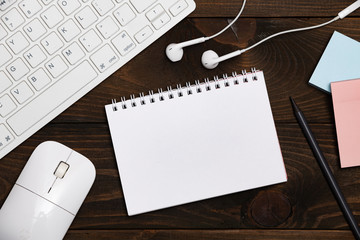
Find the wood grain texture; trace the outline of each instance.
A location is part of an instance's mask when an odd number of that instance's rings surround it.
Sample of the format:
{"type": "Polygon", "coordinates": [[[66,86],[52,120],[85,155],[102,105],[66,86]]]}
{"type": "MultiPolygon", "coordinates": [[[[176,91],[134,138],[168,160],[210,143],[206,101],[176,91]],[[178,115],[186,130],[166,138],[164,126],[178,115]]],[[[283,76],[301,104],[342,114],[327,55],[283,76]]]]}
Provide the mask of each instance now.
{"type": "MultiPolygon", "coordinates": [[[[113,231],[109,230],[107,231],[86,231],[86,239],[109,240],[117,239],[136,240],[142,239],[143,240],[154,240],[152,239],[161,240],[179,240],[183,239],[190,240],[208,239],[219,240],[274,240],[291,239],[314,240],[321,240],[325,239],[330,240],[336,240],[340,239],[345,240],[352,240],[353,238],[350,231],[305,230],[303,231],[283,230],[194,230],[145,230],[137,231],[131,230],[113,231]]],[[[69,240],[81,239],[83,235],[83,231],[69,231],[65,238],[69,240]]]]}
{"type": "MultiPolygon", "coordinates": [[[[53,140],[61,142],[88,157],[92,160],[97,170],[97,176],[94,184],[88,196],[70,229],[210,229],[254,229],[258,228],[299,229],[349,229],[330,191],[310,150],[297,124],[287,123],[276,124],[288,177],[287,183],[247,191],[166,209],[131,217],[127,216],[126,210],[107,125],[103,124],[50,124],[41,130],[5,158],[0,164],[0,194],[0,206],[10,191],[33,149],[41,142],[47,140],[53,140]],[[277,222],[268,224],[269,214],[254,218],[254,213],[260,204],[254,205],[254,201],[267,195],[268,202],[260,201],[266,206],[275,206],[280,195],[290,207],[289,214],[277,222]]],[[[328,161],[357,219],[360,220],[360,209],[359,188],[360,170],[355,168],[347,169],[340,169],[335,137],[334,125],[318,124],[311,125],[328,161]]]]}
{"type": "MultiPolygon", "coordinates": [[[[299,104],[310,122],[316,122],[333,123],[333,114],[331,106],[331,96],[308,85],[308,81],[332,34],[336,30],[360,41],[360,19],[354,18],[346,19],[323,28],[315,30],[285,35],[274,38],[240,56],[220,64],[218,68],[209,71],[202,67],[200,61],[202,53],[208,49],[212,49],[222,55],[250,45],[274,33],[289,29],[313,25],[327,21],[328,19],[287,18],[283,19],[264,18],[259,19],[251,18],[241,19],[233,28],[217,38],[204,44],[190,47],[185,49],[185,55],[182,61],[174,64],[167,59],[164,53],[164,47],[170,43],[184,41],[188,39],[213,34],[215,29],[221,29],[228,23],[226,19],[195,18],[186,20],[181,23],[122,68],[111,76],[55,120],[55,122],[106,122],[103,105],[110,103],[110,99],[124,96],[128,98],[131,94],[146,93],[150,90],[165,89],[169,85],[174,87],[180,82],[183,86],[188,81],[202,80],[207,77],[237,71],[244,69],[250,70],[254,66],[264,71],[270,99],[273,110],[275,121],[289,122],[295,122],[288,98],[292,95],[299,104]]],[[[340,72],[346,69],[339,69],[340,72]]]]}
{"type": "MultiPolygon", "coordinates": [[[[335,17],[338,13],[349,5],[355,1],[349,0],[343,0],[339,1],[335,0],[323,0],[319,1],[299,0],[286,0],[282,1],[274,0],[248,0],[242,16],[247,17],[306,17],[335,17]]],[[[237,15],[242,5],[242,0],[235,0],[231,1],[227,0],[196,0],[197,8],[191,16],[196,17],[233,17],[237,15]]],[[[359,16],[360,12],[356,12],[351,15],[354,16],[359,16]]]]}
{"type": "Polygon", "coordinates": [[[347,18],[320,29],[277,37],[238,57],[220,64],[218,68],[210,71],[201,67],[200,58],[205,50],[212,49],[221,54],[247,47],[270,35],[279,31],[318,24],[329,20],[353,1],[321,0],[317,1],[293,0],[282,1],[272,0],[265,1],[255,0],[248,1],[244,14],[236,24],[222,35],[204,44],[186,48],[184,59],[175,65],[165,57],[164,50],[167,44],[212,34],[225,27],[237,13],[242,4],[242,0],[197,0],[197,9],[190,17],[183,21],[46,126],[31,137],[0,161],[0,206],[2,205],[30,155],[37,145],[46,140],[58,141],[81,153],[92,160],[97,170],[95,183],[74,221],[65,239],[150,239],[164,240],[169,239],[222,239],[226,240],[241,239],[353,239],[351,232],[332,194],[292,113],[289,96],[294,97],[306,116],[357,220],[360,221],[360,168],[340,169],[331,96],[308,85],[308,81],[334,30],[360,41],[360,11],[355,12],[347,18]],[[288,178],[287,183],[247,191],[130,217],[127,214],[103,105],[109,104],[112,99],[167,87],[213,76],[256,67],[264,71],[268,91],[288,178]]]}

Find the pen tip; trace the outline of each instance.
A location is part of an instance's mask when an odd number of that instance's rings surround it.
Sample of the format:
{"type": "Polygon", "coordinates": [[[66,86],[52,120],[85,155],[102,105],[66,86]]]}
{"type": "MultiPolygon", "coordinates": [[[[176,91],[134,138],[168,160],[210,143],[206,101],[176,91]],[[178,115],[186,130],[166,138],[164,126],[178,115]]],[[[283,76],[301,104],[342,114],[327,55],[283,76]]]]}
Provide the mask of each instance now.
{"type": "Polygon", "coordinates": [[[291,103],[294,110],[295,111],[299,112],[300,110],[292,97],[290,95],[289,99],[290,98],[291,103]]]}

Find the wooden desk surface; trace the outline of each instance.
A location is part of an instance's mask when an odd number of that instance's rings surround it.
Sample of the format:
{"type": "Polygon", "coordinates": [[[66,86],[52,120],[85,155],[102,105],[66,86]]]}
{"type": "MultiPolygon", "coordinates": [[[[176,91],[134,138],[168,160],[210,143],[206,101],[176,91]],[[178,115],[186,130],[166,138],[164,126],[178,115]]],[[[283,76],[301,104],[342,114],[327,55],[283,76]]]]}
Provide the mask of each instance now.
{"type": "Polygon", "coordinates": [[[272,34],[283,30],[313,25],[328,21],[354,0],[288,0],[284,1],[268,0],[249,0],[242,16],[234,26],[219,37],[204,44],[185,49],[185,57],[181,62],[174,64],[167,60],[163,50],[167,44],[213,34],[227,25],[237,13],[242,4],[242,0],[196,0],[197,8],[195,12],[71,107],[5,157],[0,160],[0,206],[2,205],[35,146],[46,140],[58,141],[81,153],[92,160],[98,172],[94,185],[76,217],[65,239],[158,239],[189,240],[212,239],[354,239],[332,194],[292,113],[289,96],[294,97],[306,116],[357,220],[360,221],[360,168],[340,169],[331,96],[308,85],[308,81],[334,29],[360,41],[360,10],[350,16],[320,29],[277,37],[238,57],[223,63],[215,70],[205,70],[200,64],[201,53],[210,48],[222,54],[246,47],[272,34]],[[127,215],[103,105],[110,103],[110,99],[146,91],[216,75],[255,67],[264,71],[276,126],[288,176],[288,183],[256,189],[131,217],[127,215]]]}

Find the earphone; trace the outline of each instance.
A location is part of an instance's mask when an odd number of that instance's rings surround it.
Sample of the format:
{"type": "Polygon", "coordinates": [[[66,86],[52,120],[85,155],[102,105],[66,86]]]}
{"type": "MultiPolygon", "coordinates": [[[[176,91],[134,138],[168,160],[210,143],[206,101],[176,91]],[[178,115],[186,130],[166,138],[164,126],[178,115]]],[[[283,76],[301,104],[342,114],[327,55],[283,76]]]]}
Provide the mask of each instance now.
{"type": "MultiPolygon", "coordinates": [[[[322,27],[344,18],[351,13],[360,7],[360,0],[358,0],[340,12],[338,14],[336,17],[329,21],[318,25],[307,27],[283,31],[272,35],[260,41],[249,47],[244,49],[240,49],[233,52],[220,57],[215,51],[211,50],[205,51],[202,56],[201,61],[203,66],[208,69],[213,69],[217,67],[220,62],[227,60],[234,57],[238,56],[247,51],[274,37],[284,34],[301,31],[309,30],[322,27]]],[[[195,39],[180,43],[173,43],[167,46],[166,51],[165,50],[167,56],[171,61],[176,62],[181,60],[183,56],[183,48],[189,46],[201,43],[216,37],[221,34],[229,28],[240,16],[246,4],[246,0],[244,0],[240,11],[234,20],[227,26],[219,32],[209,37],[203,37],[195,39]]]]}
{"type": "Polygon", "coordinates": [[[176,62],[181,60],[183,56],[183,48],[186,47],[197,44],[202,43],[216,37],[220,35],[235,23],[243,12],[246,2],[246,0],[244,0],[241,8],[238,14],[232,22],[227,26],[223,29],[217,33],[209,37],[203,37],[195,39],[180,43],[173,43],[167,46],[166,51],[165,51],[167,56],[172,62],[176,62]]]}

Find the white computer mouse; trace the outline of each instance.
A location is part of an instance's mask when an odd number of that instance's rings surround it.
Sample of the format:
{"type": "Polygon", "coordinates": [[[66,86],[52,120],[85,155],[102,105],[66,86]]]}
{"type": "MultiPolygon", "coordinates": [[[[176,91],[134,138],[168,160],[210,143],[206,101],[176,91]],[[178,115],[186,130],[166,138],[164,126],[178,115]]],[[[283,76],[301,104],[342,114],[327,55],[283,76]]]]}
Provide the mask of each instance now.
{"type": "Polygon", "coordinates": [[[52,240],[63,239],[74,218],[87,195],[95,179],[96,172],[93,163],[82,155],[59,143],[51,141],[48,141],[41,144],[35,149],[16,182],[8,197],[0,210],[0,240],[52,240]]]}

